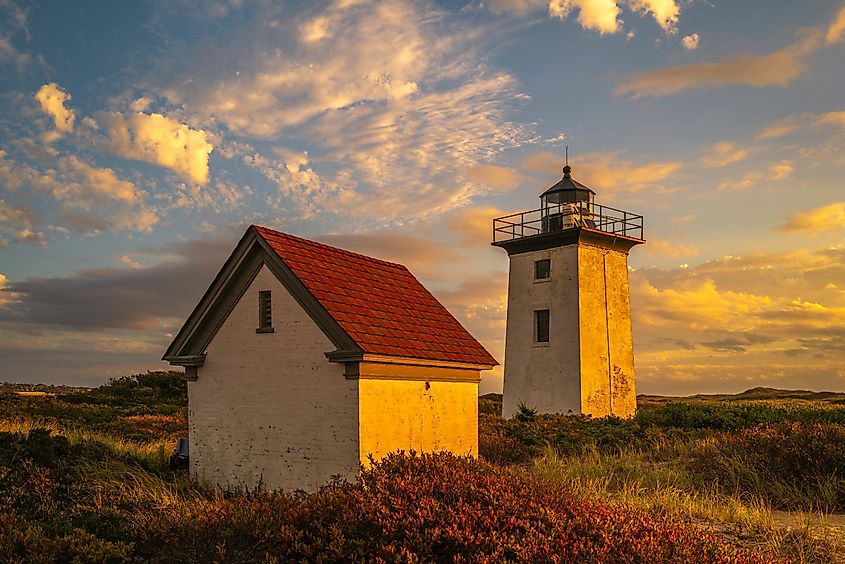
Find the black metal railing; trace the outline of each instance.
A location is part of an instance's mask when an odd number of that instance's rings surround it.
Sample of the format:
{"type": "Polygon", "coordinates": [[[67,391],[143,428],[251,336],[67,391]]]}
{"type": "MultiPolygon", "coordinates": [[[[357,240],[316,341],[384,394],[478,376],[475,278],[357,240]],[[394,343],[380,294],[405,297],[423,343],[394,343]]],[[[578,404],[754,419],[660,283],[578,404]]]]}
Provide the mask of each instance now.
{"type": "Polygon", "coordinates": [[[643,217],[629,212],[593,203],[582,202],[557,204],[544,208],[517,213],[494,219],[493,224],[493,242],[497,243],[578,227],[590,229],[640,240],[643,240],[643,217]]]}

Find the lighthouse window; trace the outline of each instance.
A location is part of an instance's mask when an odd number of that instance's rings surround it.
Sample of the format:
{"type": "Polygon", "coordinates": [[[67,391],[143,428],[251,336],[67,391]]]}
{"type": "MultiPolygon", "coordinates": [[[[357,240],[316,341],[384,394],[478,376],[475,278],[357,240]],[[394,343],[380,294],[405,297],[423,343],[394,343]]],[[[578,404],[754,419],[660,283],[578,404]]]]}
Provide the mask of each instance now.
{"type": "Polygon", "coordinates": [[[550,311],[547,309],[543,310],[534,310],[535,326],[535,343],[548,343],[550,335],[550,311]]]}
{"type": "Polygon", "coordinates": [[[539,260],[534,262],[535,270],[535,280],[541,280],[550,278],[550,259],[539,260]]]}
{"type": "Polygon", "coordinates": [[[273,332],[272,321],[272,310],[271,291],[267,290],[263,291],[259,291],[259,325],[255,332],[273,332]]]}

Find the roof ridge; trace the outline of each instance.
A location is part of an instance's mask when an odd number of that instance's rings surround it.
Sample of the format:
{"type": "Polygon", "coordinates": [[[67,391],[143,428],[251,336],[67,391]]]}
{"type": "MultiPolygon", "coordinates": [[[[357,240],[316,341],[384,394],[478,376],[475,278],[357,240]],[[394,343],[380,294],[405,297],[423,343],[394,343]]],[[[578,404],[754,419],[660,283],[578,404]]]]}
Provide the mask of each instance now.
{"type": "Polygon", "coordinates": [[[353,256],[360,257],[369,261],[372,261],[399,268],[403,270],[408,271],[407,267],[400,263],[388,261],[360,253],[337,247],[320,242],[272,229],[264,226],[253,224],[252,226],[256,228],[273,234],[303,242],[309,245],[322,247],[353,256]]]}

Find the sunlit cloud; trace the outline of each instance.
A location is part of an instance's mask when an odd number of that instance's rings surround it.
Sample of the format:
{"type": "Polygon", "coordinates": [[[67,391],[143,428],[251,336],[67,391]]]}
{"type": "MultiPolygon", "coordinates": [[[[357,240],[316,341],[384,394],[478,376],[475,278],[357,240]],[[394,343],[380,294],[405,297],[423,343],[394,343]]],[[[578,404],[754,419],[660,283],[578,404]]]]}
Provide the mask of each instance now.
{"type": "Polygon", "coordinates": [[[637,356],[638,379],[649,389],[678,390],[724,389],[726,382],[742,389],[746,381],[778,383],[782,387],[827,388],[837,376],[835,368],[845,362],[845,334],[841,329],[845,320],[845,294],[835,283],[845,275],[845,248],[807,249],[785,253],[760,253],[711,261],[695,266],[670,270],[652,269],[631,272],[631,297],[637,356]],[[684,382],[692,387],[675,386],[676,382],[684,382]]]}
{"type": "Polygon", "coordinates": [[[662,68],[629,75],[615,89],[615,94],[630,96],[633,100],[646,96],[664,96],[695,88],[717,87],[729,84],[740,84],[756,87],[779,86],[787,86],[806,71],[806,57],[817,49],[821,42],[819,33],[812,33],[784,49],[763,55],[740,54],[716,62],[700,63],[662,68]]]}
{"type": "Polygon", "coordinates": [[[550,0],[549,5],[549,14],[553,17],[563,20],[567,19],[573,7],[578,11],[577,22],[586,29],[596,31],[601,34],[607,33],[612,34],[619,30],[622,22],[617,18],[621,12],[615,0],[550,0]]]}
{"type": "MultiPolygon", "coordinates": [[[[682,168],[682,163],[673,161],[663,162],[659,161],[638,163],[622,158],[622,154],[618,152],[592,153],[581,155],[571,163],[573,177],[595,190],[610,194],[640,191],[648,187],[660,186],[670,181],[682,168]]],[[[521,163],[522,167],[530,171],[548,174],[560,174],[561,156],[550,152],[539,152],[527,156],[521,163]]]]}
{"type": "Polygon", "coordinates": [[[138,113],[128,116],[115,113],[105,114],[102,119],[109,136],[108,148],[116,154],[124,158],[152,163],[170,169],[187,182],[203,185],[209,181],[208,161],[213,147],[208,141],[204,130],[195,130],[177,121],[160,114],[148,114],[138,113]]]}
{"type": "Polygon", "coordinates": [[[838,202],[792,215],[784,224],[780,226],[780,230],[787,232],[801,232],[813,234],[835,229],[841,230],[845,224],[845,202],[838,202]]]}
{"type": "Polygon", "coordinates": [[[471,248],[480,249],[488,245],[492,237],[492,223],[494,218],[500,217],[509,213],[497,208],[486,206],[461,209],[453,214],[447,223],[451,232],[459,234],[462,241],[471,248]]]}
{"type": "Polygon", "coordinates": [[[760,139],[777,139],[789,134],[797,130],[806,122],[806,118],[801,115],[791,115],[780,119],[775,122],[763,127],[758,131],[757,136],[760,139]]]}
{"type": "Polygon", "coordinates": [[[504,190],[514,187],[520,179],[519,174],[512,169],[495,165],[473,165],[464,169],[466,176],[471,180],[479,183],[496,190],[504,190]]]}
{"type": "Polygon", "coordinates": [[[38,91],[35,96],[43,111],[52,117],[57,130],[63,132],[70,132],[74,129],[75,114],[74,110],[68,109],[65,105],[71,98],[69,94],[63,90],[55,83],[50,83],[42,86],[38,91]]]}
{"type": "Polygon", "coordinates": [[[833,44],[838,42],[845,38],[845,5],[838,12],[829,26],[825,37],[827,44],[833,44]]]}
{"type": "Polygon", "coordinates": [[[649,238],[648,243],[643,250],[648,254],[665,256],[670,257],[689,257],[698,255],[699,251],[697,247],[677,241],[671,241],[663,239],[659,239],[649,238]]]}
{"type": "Polygon", "coordinates": [[[816,120],[816,124],[823,125],[834,125],[839,126],[845,128],[845,111],[834,111],[817,116],[816,120]]]}
{"type": "Polygon", "coordinates": [[[743,148],[732,142],[723,141],[712,144],[708,149],[707,153],[702,156],[702,164],[711,167],[722,167],[744,160],[756,151],[752,148],[743,148]]]}
{"type": "MultiPolygon", "coordinates": [[[[63,156],[57,162],[55,167],[40,169],[10,159],[0,152],[0,182],[16,191],[25,190],[29,197],[37,196],[57,206],[54,226],[71,229],[81,234],[92,235],[111,230],[123,230],[149,233],[158,221],[158,213],[148,205],[146,193],[132,182],[119,178],[113,169],[93,166],[73,155],[63,156]]],[[[42,242],[44,226],[35,220],[35,215],[31,213],[21,216],[20,210],[29,209],[18,205],[17,221],[11,224],[21,226],[22,232],[13,240],[42,242]]]]}
{"type": "Polygon", "coordinates": [[[620,18],[622,5],[634,12],[651,15],[658,24],[668,33],[675,33],[681,7],[677,0],[504,0],[492,0],[487,3],[488,9],[495,14],[509,13],[516,15],[524,15],[544,7],[546,8],[550,17],[566,20],[574,10],[577,14],[577,22],[585,29],[604,34],[612,34],[621,30],[623,22],[620,18]]]}
{"type": "Polygon", "coordinates": [[[694,33],[683,37],[682,41],[683,47],[690,51],[695,50],[699,46],[700,38],[699,33],[694,33]]]}
{"type": "MultiPolygon", "coordinates": [[[[650,13],[658,24],[666,31],[672,33],[676,32],[676,28],[680,12],[680,4],[675,0],[628,0],[628,3],[632,9],[641,11],[645,13],[650,13]]],[[[698,34],[693,34],[697,46],[698,34]]],[[[683,44],[686,46],[686,37],[683,44]]]]}

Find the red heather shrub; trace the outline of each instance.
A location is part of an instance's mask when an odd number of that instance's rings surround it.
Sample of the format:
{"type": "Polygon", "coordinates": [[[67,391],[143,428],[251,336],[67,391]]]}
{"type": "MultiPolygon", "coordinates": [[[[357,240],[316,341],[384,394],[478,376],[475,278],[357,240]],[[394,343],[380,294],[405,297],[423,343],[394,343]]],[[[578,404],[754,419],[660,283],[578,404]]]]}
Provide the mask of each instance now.
{"type": "Polygon", "coordinates": [[[241,561],[500,562],[504,561],[625,563],[772,562],[724,544],[696,528],[664,518],[600,503],[579,501],[524,470],[499,468],[470,458],[441,455],[393,455],[362,473],[361,484],[332,484],[309,496],[277,493],[227,497],[179,506],[140,518],[135,554],[144,559],[204,562],[214,560],[241,561]]]}

